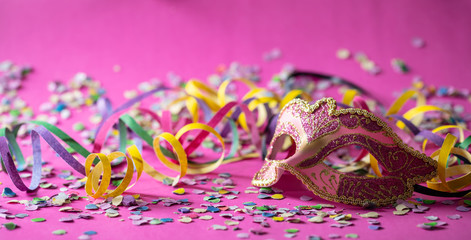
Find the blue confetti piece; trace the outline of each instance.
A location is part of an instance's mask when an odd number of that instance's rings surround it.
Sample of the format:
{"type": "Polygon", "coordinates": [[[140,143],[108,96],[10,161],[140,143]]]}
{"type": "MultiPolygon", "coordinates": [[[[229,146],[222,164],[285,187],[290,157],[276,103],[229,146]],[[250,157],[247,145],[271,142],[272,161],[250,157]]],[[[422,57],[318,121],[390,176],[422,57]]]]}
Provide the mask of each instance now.
{"type": "Polygon", "coordinates": [[[95,204],[87,204],[85,207],[85,209],[90,210],[97,210],[98,208],[99,207],[95,204]]]}
{"type": "Polygon", "coordinates": [[[171,218],[161,218],[160,221],[165,222],[163,223],[168,222],[173,222],[173,219],[171,218]]]}
{"type": "Polygon", "coordinates": [[[178,211],[182,213],[189,213],[190,211],[190,209],[186,208],[179,208],[178,211]]]}
{"type": "Polygon", "coordinates": [[[276,214],[265,212],[261,215],[264,217],[272,217],[276,216],[276,214]]]}
{"type": "Polygon", "coordinates": [[[244,202],[243,205],[248,206],[253,206],[257,204],[253,202],[252,202],[244,202]]]}
{"type": "Polygon", "coordinates": [[[257,198],[262,199],[272,198],[270,197],[272,196],[265,194],[259,194],[257,197],[257,198]]]}
{"type": "Polygon", "coordinates": [[[98,233],[95,231],[85,231],[84,234],[87,235],[95,235],[98,233]]]}
{"type": "Polygon", "coordinates": [[[216,207],[212,206],[208,206],[207,209],[207,211],[215,213],[220,212],[220,209],[216,207]]]}
{"type": "Polygon", "coordinates": [[[381,226],[375,225],[369,225],[368,228],[372,230],[377,230],[381,229],[381,226]]]}
{"type": "Polygon", "coordinates": [[[149,210],[149,207],[145,206],[141,206],[141,207],[136,208],[136,210],[145,211],[149,210]]]}
{"type": "Polygon", "coordinates": [[[2,196],[5,197],[13,197],[17,196],[15,192],[13,192],[10,188],[6,187],[3,189],[2,196]]]}

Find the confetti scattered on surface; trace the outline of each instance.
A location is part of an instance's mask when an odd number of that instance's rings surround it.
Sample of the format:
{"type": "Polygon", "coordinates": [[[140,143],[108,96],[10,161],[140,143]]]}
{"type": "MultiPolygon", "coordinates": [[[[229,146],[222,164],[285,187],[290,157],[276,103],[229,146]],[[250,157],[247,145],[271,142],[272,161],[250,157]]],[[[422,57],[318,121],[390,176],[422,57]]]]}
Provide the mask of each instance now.
{"type": "MultiPolygon", "coordinates": [[[[245,179],[244,170],[236,171],[232,168],[236,164],[230,164],[206,175],[187,175],[179,181],[176,189],[159,183],[154,183],[157,190],[149,195],[143,191],[132,191],[104,198],[91,198],[84,192],[85,184],[82,176],[73,171],[52,167],[54,158],[43,158],[48,161],[42,167],[40,187],[40,195],[26,198],[22,193],[17,195],[8,187],[3,188],[0,209],[0,219],[21,223],[44,222],[36,225],[43,226],[57,221],[71,229],[56,230],[52,234],[61,235],[68,234],[71,238],[92,239],[98,232],[91,230],[72,236],[72,228],[86,221],[90,224],[104,219],[116,226],[127,224],[138,231],[144,231],[150,227],[165,231],[176,225],[181,227],[204,226],[201,231],[217,230],[218,234],[226,234],[230,238],[254,238],[258,235],[268,235],[267,238],[302,238],[314,239],[359,238],[357,233],[345,234],[345,230],[352,231],[361,227],[371,234],[388,231],[391,227],[383,222],[391,220],[400,222],[404,219],[425,213],[430,214],[437,214],[438,205],[450,210],[448,214],[438,215],[442,218],[453,220],[449,224],[461,222],[470,209],[471,204],[469,200],[460,201],[424,199],[420,197],[398,202],[393,208],[381,208],[369,213],[374,207],[361,210],[341,204],[332,204],[317,197],[305,189],[295,191],[286,186],[255,188],[245,179]],[[40,218],[45,211],[57,211],[61,218],[40,218]],[[306,231],[305,226],[322,227],[325,231],[306,231]]],[[[59,82],[50,82],[49,91],[54,95],[48,103],[41,105],[41,112],[54,116],[47,120],[59,125],[61,121],[75,118],[78,110],[84,110],[99,111],[99,99],[107,92],[87,75],[82,72],[74,77],[70,86],[59,82]],[[88,92],[80,97],[77,88],[88,92]]],[[[219,85],[231,74],[260,80],[254,67],[238,65],[230,65],[210,79],[219,85]]],[[[364,70],[372,74],[379,74],[380,68],[362,52],[352,53],[347,49],[340,49],[336,56],[341,59],[354,58],[364,70]]],[[[91,144],[94,137],[94,129],[89,122],[81,121],[73,124],[72,129],[86,144],[91,144]]],[[[151,135],[159,134],[160,124],[148,120],[147,116],[136,113],[136,107],[130,114],[140,123],[149,127],[151,135]]],[[[110,142],[102,151],[107,154],[119,149],[119,123],[109,134],[110,142]]],[[[443,228],[448,223],[438,221],[440,217],[432,216],[425,216],[427,221],[416,226],[428,230],[443,228]]],[[[139,85],[138,90],[127,91],[122,95],[128,99],[148,90],[155,89],[158,84],[148,82],[139,85]]],[[[432,91],[425,87],[426,93],[444,96],[467,95],[457,90],[438,88],[432,91]]],[[[110,181],[113,189],[123,182],[125,172],[114,166],[110,181]]],[[[339,150],[331,155],[342,163],[346,163],[352,159],[351,152],[339,150]]],[[[171,112],[168,117],[173,118],[176,124],[180,124],[178,118],[186,119],[192,115],[181,107],[179,112],[171,112]]],[[[222,151],[220,144],[212,139],[203,140],[202,149],[222,151]]],[[[322,80],[310,87],[324,90],[336,85],[335,81],[322,80]]],[[[289,85],[284,72],[274,77],[275,86],[281,89],[281,84],[289,85]]],[[[392,66],[405,73],[410,70],[401,60],[396,59],[392,66]]],[[[185,87],[185,83],[181,77],[175,74],[169,74],[173,84],[185,87]]],[[[280,49],[275,49],[269,53],[269,61],[274,60],[281,56],[280,49]]],[[[21,179],[32,179],[31,169],[26,168],[20,174],[21,179]]],[[[95,126],[104,118],[98,113],[89,118],[95,126]]],[[[159,93],[163,101],[171,102],[178,98],[159,93]]],[[[2,227],[10,230],[17,228],[16,223],[2,223],[2,227]]],[[[250,136],[240,131],[243,134],[239,140],[245,144],[250,142],[250,136]]],[[[136,144],[142,149],[142,140],[127,140],[126,145],[136,144]]],[[[197,149],[191,156],[197,158],[205,155],[197,149]]],[[[24,103],[17,102],[18,109],[28,108],[24,103]]],[[[161,106],[156,103],[155,109],[162,117],[161,106]]],[[[229,133],[224,138],[224,142],[232,143],[229,133]]],[[[173,185],[173,179],[161,180],[168,185],[173,185]]],[[[13,111],[13,115],[21,116],[29,113],[13,111]]],[[[28,136],[30,129],[25,129],[20,136],[28,136]]],[[[230,97],[237,98],[229,86],[230,97]]],[[[450,109],[463,113],[459,106],[450,109]]],[[[20,141],[20,145],[30,147],[24,141],[20,141]]],[[[417,78],[415,84],[420,85],[421,78],[417,78]]],[[[425,221],[422,214],[417,222],[425,221]]],[[[135,135],[128,128],[126,134],[135,135]]],[[[238,151],[254,152],[243,148],[238,151]]],[[[66,149],[77,156],[73,149],[66,149]]],[[[364,174],[359,167],[357,174],[364,174]]],[[[434,125],[433,118],[428,123],[434,125]]],[[[20,226],[17,231],[23,231],[20,226]]]]}
{"type": "Polygon", "coordinates": [[[17,196],[15,192],[13,192],[10,188],[6,187],[5,187],[2,192],[2,196],[5,197],[10,198],[15,197],[17,196]]]}
{"type": "Polygon", "coordinates": [[[181,195],[185,194],[185,189],[183,188],[179,188],[173,191],[173,193],[177,195],[181,195]]]}
{"type": "Polygon", "coordinates": [[[66,230],[60,229],[58,230],[54,230],[52,233],[52,234],[57,235],[65,235],[67,233],[66,230]]]}
{"type": "Polygon", "coordinates": [[[47,220],[43,218],[42,218],[34,218],[30,220],[33,222],[43,222],[47,220]]]}

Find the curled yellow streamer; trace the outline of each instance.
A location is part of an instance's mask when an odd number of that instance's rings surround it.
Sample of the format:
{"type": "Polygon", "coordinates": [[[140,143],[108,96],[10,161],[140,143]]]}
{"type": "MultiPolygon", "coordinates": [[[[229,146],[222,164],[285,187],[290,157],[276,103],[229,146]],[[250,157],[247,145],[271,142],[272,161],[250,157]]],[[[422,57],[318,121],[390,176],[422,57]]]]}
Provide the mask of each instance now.
{"type": "Polygon", "coordinates": [[[85,189],[88,195],[94,198],[107,197],[115,197],[121,194],[130,188],[136,183],[129,185],[134,174],[134,166],[137,173],[136,182],[139,180],[143,170],[143,160],[136,146],[134,145],[126,149],[131,157],[129,157],[125,154],[121,152],[112,152],[107,156],[101,153],[91,153],[86,159],[85,164],[86,178],[85,189]],[[117,188],[112,191],[108,190],[111,178],[111,162],[115,159],[121,157],[125,157],[127,161],[127,169],[124,178],[117,188]],[[91,168],[93,161],[97,158],[100,160],[92,170],[91,168]],[[101,182],[100,180],[100,176],[102,176],[101,182]]]}
{"type": "Polygon", "coordinates": [[[202,174],[210,172],[214,170],[220,166],[224,160],[225,146],[222,136],[211,127],[205,124],[199,123],[190,123],[179,130],[175,136],[169,133],[163,133],[154,139],[153,147],[156,154],[161,163],[167,167],[179,173],[175,178],[161,173],[146,162],[144,162],[144,171],[156,180],[162,181],[166,178],[173,180],[173,185],[177,184],[179,179],[187,174],[202,174]],[[216,136],[222,147],[222,152],[220,157],[215,163],[199,164],[197,165],[188,163],[187,159],[188,157],[182,145],[178,140],[185,133],[192,130],[202,130],[207,131],[216,136]],[[177,156],[177,160],[180,164],[176,164],[166,158],[160,149],[160,138],[165,139],[173,148],[177,156]]]}

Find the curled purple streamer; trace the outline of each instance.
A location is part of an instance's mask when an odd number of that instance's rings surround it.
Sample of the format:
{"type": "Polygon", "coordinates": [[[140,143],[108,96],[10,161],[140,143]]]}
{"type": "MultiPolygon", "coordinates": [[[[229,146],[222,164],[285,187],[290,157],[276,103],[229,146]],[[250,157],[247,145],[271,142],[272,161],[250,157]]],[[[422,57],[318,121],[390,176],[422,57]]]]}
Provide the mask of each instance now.
{"type": "Polygon", "coordinates": [[[41,152],[40,137],[44,139],[49,146],[68,164],[78,172],[83,175],[86,175],[85,171],[85,167],[72,156],[56,139],[44,126],[38,126],[31,131],[31,137],[33,153],[33,169],[32,178],[29,188],[24,184],[17,170],[13,161],[6,137],[0,137],[0,154],[3,160],[7,172],[15,186],[21,191],[34,192],[38,187],[40,182],[42,162],[41,152]]]}

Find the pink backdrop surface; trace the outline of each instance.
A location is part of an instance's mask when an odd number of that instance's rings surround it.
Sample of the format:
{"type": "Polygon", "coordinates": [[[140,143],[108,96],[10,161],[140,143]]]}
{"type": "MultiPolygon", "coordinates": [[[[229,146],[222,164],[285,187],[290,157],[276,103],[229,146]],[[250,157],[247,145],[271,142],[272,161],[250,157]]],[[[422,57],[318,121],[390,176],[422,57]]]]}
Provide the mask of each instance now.
{"type": "MultiPolygon", "coordinates": [[[[137,84],[155,77],[165,81],[167,73],[171,71],[187,79],[194,77],[204,79],[220,64],[228,64],[233,61],[261,66],[263,82],[267,80],[287,62],[302,70],[312,70],[346,77],[368,90],[385,103],[390,103],[394,97],[392,93],[410,86],[413,76],[418,75],[428,84],[470,88],[471,70],[471,33],[469,29],[471,21],[471,2],[430,0],[364,1],[191,1],[185,0],[101,1],[82,0],[74,1],[46,1],[0,0],[0,60],[10,60],[20,64],[29,63],[36,69],[24,84],[20,94],[35,109],[48,98],[47,83],[53,80],[66,80],[82,70],[102,82],[115,106],[124,102],[123,91],[136,88],[137,84]],[[354,52],[362,51],[382,69],[381,75],[373,76],[367,73],[353,60],[343,61],[335,57],[338,48],[347,48],[354,52]],[[401,58],[411,67],[411,73],[402,75],[394,72],[390,66],[391,58],[401,58]],[[263,53],[278,47],[282,52],[282,58],[269,62],[263,61],[263,53]],[[420,49],[412,47],[410,42],[413,37],[424,38],[426,46],[420,49]],[[112,70],[114,65],[122,66],[118,74],[112,70]]],[[[188,238],[201,239],[235,238],[236,232],[207,230],[212,224],[223,224],[223,219],[215,214],[215,221],[200,221],[188,224],[176,223],[153,226],[133,226],[127,218],[128,210],[121,210],[124,222],[98,215],[92,220],[80,220],[71,224],[59,222],[60,214],[55,208],[29,212],[30,217],[45,217],[47,222],[32,224],[28,218],[16,221],[21,227],[14,231],[0,230],[1,239],[20,237],[48,239],[76,239],[83,231],[94,230],[99,233],[93,239],[128,239],[132,238],[181,239],[188,238]],[[60,228],[67,229],[68,235],[54,237],[50,232],[60,228]]],[[[378,231],[368,229],[366,220],[356,217],[355,226],[341,229],[332,228],[325,224],[310,224],[272,223],[265,236],[251,236],[252,239],[282,239],[285,228],[300,228],[297,239],[306,239],[307,234],[315,234],[327,239],[328,233],[357,233],[363,239],[397,239],[401,237],[428,239],[461,238],[467,236],[470,214],[462,212],[463,220],[450,220],[445,217],[456,213],[455,206],[448,206],[437,203],[425,214],[410,214],[402,217],[394,216],[391,209],[379,209],[383,229],[378,231]],[[443,230],[429,231],[418,229],[416,225],[427,221],[424,216],[435,215],[449,223],[443,230]]],[[[303,195],[313,196],[312,204],[329,202],[315,197],[290,175],[285,177],[294,181],[277,186],[285,190],[286,199],[280,202],[256,199],[256,195],[242,193],[237,200],[224,202],[229,205],[238,205],[249,200],[259,204],[296,205],[305,204],[298,199],[303,195]]],[[[231,172],[239,190],[243,191],[250,183],[251,177],[263,163],[255,160],[222,166],[216,173],[231,172]]],[[[131,192],[140,193],[148,200],[160,197],[174,197],[171,189],[144,176],[131,192]]],[[[164,208],[160,204],[144,215],[155,217],[177,217],[173,213],[177,208],[164,208]]],[[[1,198],[1,208],[7,208],[15,213],[24,212],[22,205],[6,205],[1,198]]],[[[360,208],[335,203],[338,208],[345,208],[348,213],[367,212],[360,208]]],[[[240,224],[243,232],[257,226],[249,217],[240,224]]],[[[1,187],[13,187],[5,174],[0,172],[1,187]]],[[[201,196],[189,193],[188,197],[196,206],[203,202],[201,196]]],[[[52,195],[54,190],[40,190],[39,195],[52,195]]],[[[69,169],[57,161],[57,169],[69,169]]],[[[20,193],[18,199],[28,199],[25,194],[20,193]]],[[[83,208],[83,202],[74,205],[83,208]]],[[[8,221],[0,218],[0,224],[8,221]]]]}

